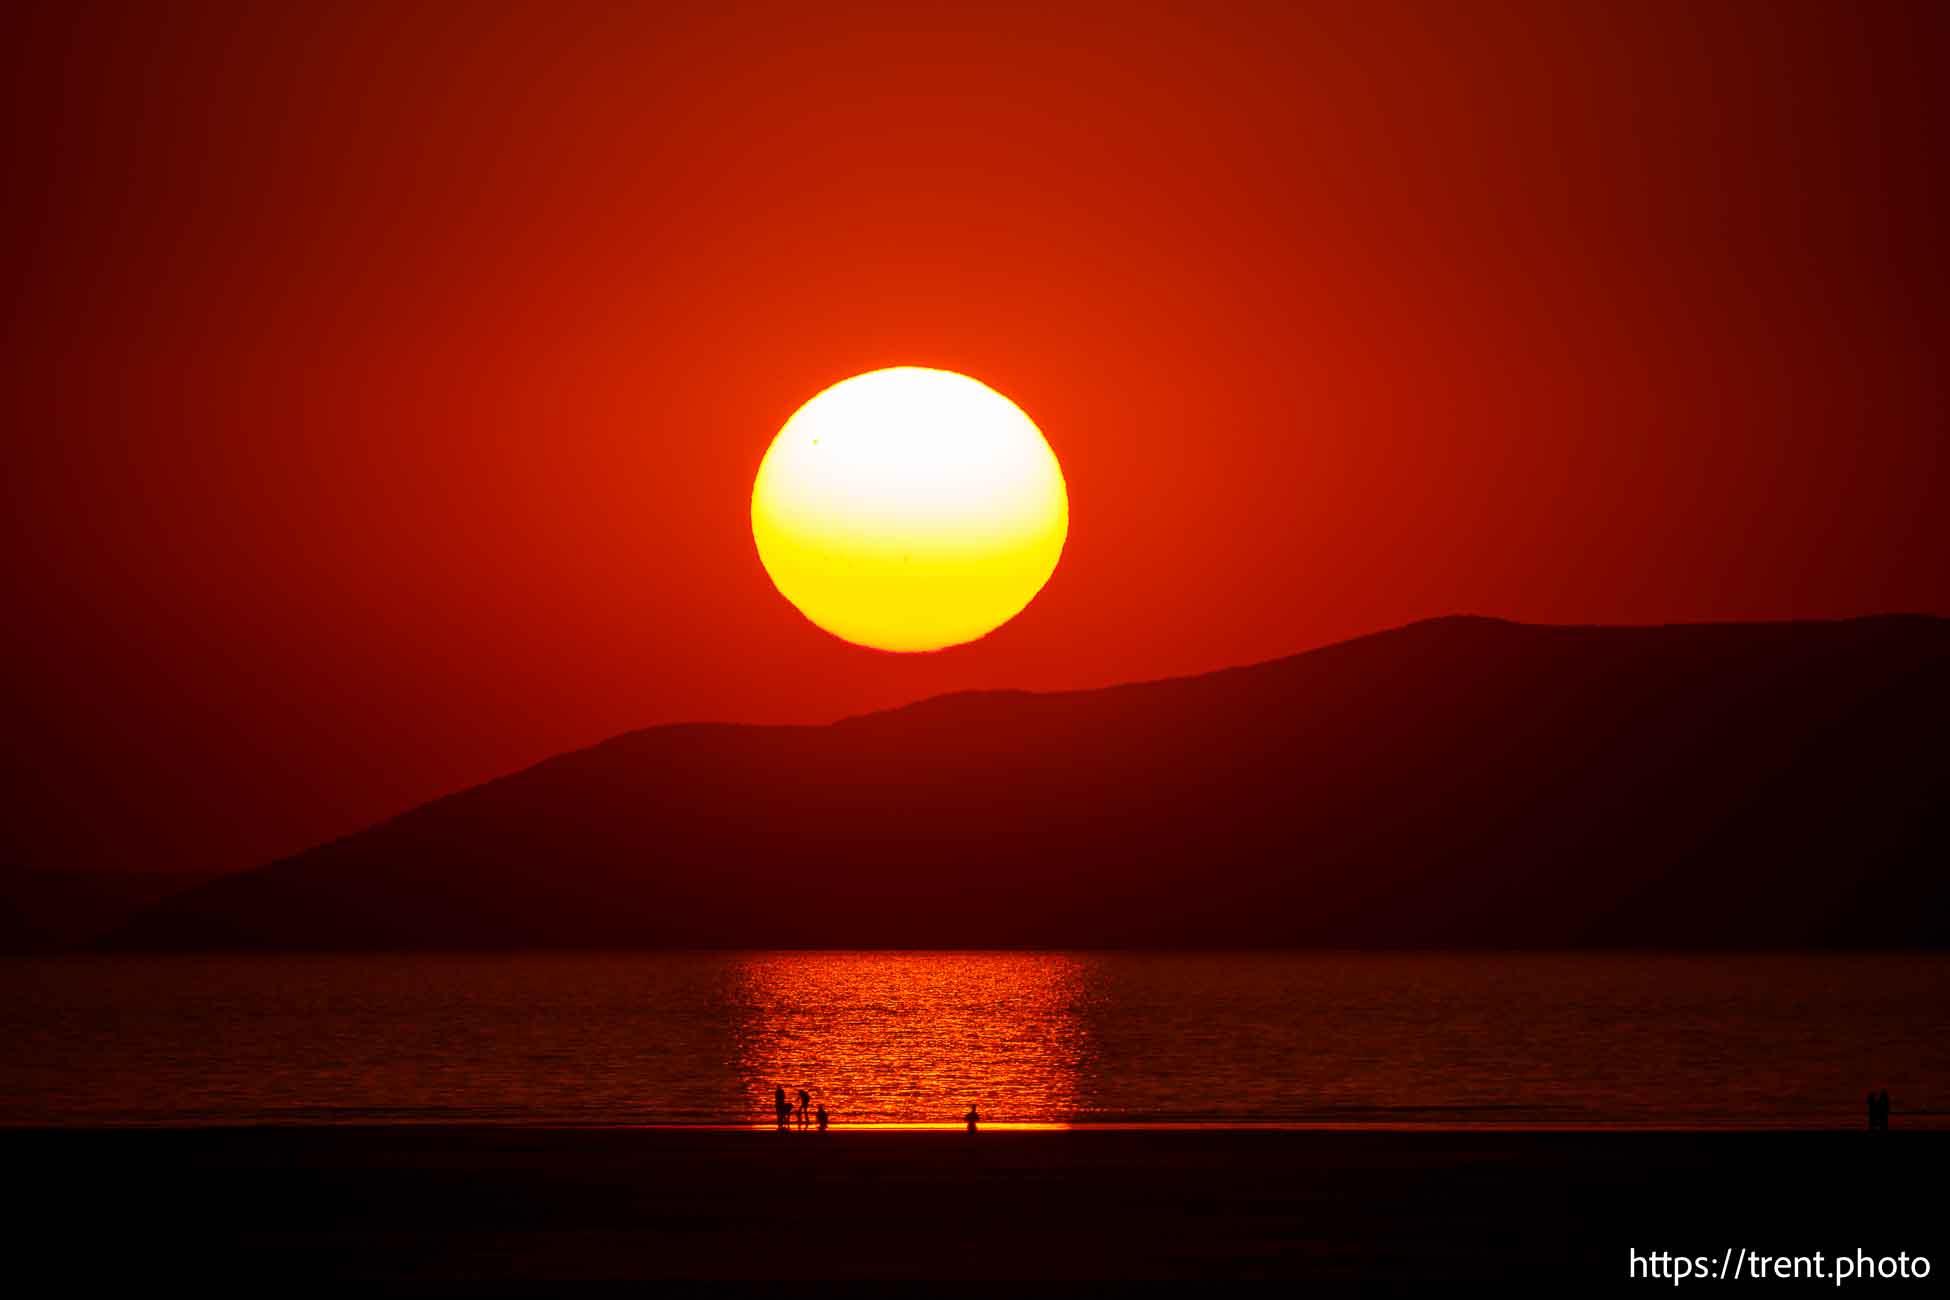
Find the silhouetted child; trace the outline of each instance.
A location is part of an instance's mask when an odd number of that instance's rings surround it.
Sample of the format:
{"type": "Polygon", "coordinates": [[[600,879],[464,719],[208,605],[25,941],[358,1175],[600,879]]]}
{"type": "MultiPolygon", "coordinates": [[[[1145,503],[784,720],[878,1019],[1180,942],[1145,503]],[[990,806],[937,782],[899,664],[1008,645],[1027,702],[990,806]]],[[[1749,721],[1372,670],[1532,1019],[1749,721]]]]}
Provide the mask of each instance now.
{"type": "Polygon", "coordinates": [[[1879,1094],[1877,1100],[1878,1128],[1883,1131],[1887,1131],[1889,1127],[1891,1104],[1889,1093],[1885,1087],[1879,1094]]]}
{"type": "Polygon", "coordinates": [[[775,1086],[775,1109],[778,1127],[782,1129],[787,1127],[790,1111],[790,1107],[782,1086],[775,1086]]]}
{"type": "Polygon", "coordinates": [[[799,1120],[802,1127],[810,1123],[810,1096],[808,1090],[802,1089],[798,1093],[798,1110],[799,1120]]]}
{"type": "Polygon", "coordinates": [[[816,1110],[816,1120],[818,1130],[823,1132],[827,1130],[829,1122],[828,1112],[822,1103],[816,1110]]]}
{"type": "Polygon", "coordinates": [[[979,1115],[975,1106],[971,1104],[965,1118],[967,1131],[971,1133],[976,1132],[979,1119],[979,1115]]]}

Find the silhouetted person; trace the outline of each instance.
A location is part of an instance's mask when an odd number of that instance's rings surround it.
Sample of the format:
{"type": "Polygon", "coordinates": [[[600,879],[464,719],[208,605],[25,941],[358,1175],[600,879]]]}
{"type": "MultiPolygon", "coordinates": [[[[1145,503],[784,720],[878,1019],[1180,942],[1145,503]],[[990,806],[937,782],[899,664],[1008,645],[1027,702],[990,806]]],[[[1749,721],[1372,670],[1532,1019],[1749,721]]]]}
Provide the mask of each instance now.
{"type": "Polygon", "coordinates": [[[800,1125],[805,1127],[810,1121],[810,1113],[811,1101],[809,1092],[802,1088],[798,1093],[798,1112],[800,1125]]]}
{"type": "Polygon", "coordinates": [[[975,1132],[980,1118],[976,1107],[972,1103],[965,1117],[967,1131],[971,1133],[975,1132]]]}
{"type": "Polygon", "coordinates": [[[1878,1126],[1880,1130],[1887,1131],[1889,1127],[1891,1100],[1886,1088],[1879,1093],[1877,1100],[1878,1126]]]}
{"type": "Polygon", "coordinates": [[[817,1107],[816,1114],[817,1127],[819,1131],[826,1131],[829,1124],[829,1118],[825,1106],[822,1104],[817,1107]]]}
{"type": "Polygon", "coordinates": [[[790,1114],[790,1108],[783,1086],[775,1086],[775,1109],[778,1127],[782,1129],[787,1127],[790,1114]]]}

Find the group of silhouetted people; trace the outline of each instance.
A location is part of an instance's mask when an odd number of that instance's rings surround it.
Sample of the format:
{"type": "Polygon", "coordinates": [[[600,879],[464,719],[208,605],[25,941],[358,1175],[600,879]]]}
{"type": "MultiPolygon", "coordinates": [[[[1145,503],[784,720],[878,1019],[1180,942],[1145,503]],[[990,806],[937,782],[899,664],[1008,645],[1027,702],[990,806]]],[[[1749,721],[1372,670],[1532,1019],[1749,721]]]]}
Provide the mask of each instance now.
{"type": "MultiPolygon", "coordinates": [[[[809,1091],[802,1088],[797,1093],[797,1122],[799,1127],[806,1127],[815,1123],[818,1130],[825,1131],[829,1125],[829,1116],[823,1104],[813,1108],[809,1091]]],[[[775,1108],[778,1129],[785,1130],[792,1124],[795,1112],[782,1086],[775,1086],[775,1108]]]]}
{"type": "Polygon", "coordinates": [[[1867,1097],[1868,1117],[1869,1131],[1887,1131],[1889,1127],[1889,1120],[1891,1105],[1889,1093],[1886,1088],[1878,1092],[1870,1092],[1867,1097]]]}
{"type": "MultiPolygon", "coordinates": [[[[815,1125],[820,1132],[829,1128],[829,1116],[823,1104],[813,1108],[810,1093],[803,1088],[798,1090],[796,1110],[782,1085],[775,1085],[775,1110],[777,1126],[782,1131],[794,1126],[796,1115],[796,1125],[802,1128],[815,1125]]],[[[975,1133],[980,1117],[976,1107],[971,1104],[964,1118],[968,1132],[975,1133]]]]}

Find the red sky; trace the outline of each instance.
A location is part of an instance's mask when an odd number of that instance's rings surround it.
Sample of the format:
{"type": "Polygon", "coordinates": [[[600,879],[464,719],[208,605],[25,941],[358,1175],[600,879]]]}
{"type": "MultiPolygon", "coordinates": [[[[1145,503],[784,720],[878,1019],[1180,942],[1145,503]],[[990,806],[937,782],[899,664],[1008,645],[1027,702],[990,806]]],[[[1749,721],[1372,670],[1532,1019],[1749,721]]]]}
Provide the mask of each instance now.
{"type": "Polygon", "coordinates": [[[1591,623],[1836,616],[1900,609],[1950,614],[1950,495],[1945,479],[1947,8],[1929,4],[1569,4],[1528,4],[678,6],[55,5],[0,20],[5,79],[5,787],[0,861],[46,866],[245,867],[616,731],[675,720],[818,721],[959,687],[1082,687],[1259,660],[1443,612],[1591,623]],[[897,363],[949,367],[995,385],[1039,421],[1068,476],[1072,533],[1056,577],[1024,615],[981,644],[910,659],[846,647],[807,624],[771,590],[748,532],[750,480],[774,431],[803,400],[848,374],[897,363]]]}

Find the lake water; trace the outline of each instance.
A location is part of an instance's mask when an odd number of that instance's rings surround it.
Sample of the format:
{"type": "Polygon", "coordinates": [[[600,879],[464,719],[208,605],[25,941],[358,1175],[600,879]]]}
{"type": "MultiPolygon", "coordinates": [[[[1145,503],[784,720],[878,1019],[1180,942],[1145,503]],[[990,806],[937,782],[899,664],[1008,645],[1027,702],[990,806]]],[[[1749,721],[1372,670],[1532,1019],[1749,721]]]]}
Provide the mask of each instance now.
{"type": "Polygon", "coordinates": [[[438,1122],[613,1124],[770,1124],[773,1085],[809,1088],[840,1124],[953,1123],[972,1101],[990,1121],[1022,1123],[1747,1126],[1860,1127],[1866,1090],[1888,1087],[1900,1126],[1950,1127],[1950,955],[1651,955],[785,952],[709,953],[70,958],[0,962],[0,1125],[438,1122]]]}

